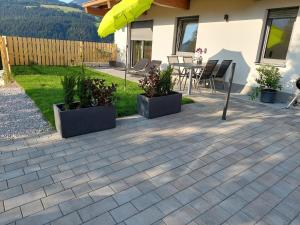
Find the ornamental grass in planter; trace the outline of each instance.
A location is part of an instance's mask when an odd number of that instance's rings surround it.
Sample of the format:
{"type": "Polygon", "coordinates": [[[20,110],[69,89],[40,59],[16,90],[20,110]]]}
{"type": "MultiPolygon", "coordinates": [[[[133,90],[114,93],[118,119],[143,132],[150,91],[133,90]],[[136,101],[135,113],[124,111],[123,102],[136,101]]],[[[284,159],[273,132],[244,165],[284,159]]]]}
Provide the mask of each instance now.
{"type": "Polygon", "coordinates": [[[172,75],[173,69],[170,67],[168,67],[167,70],[160,72],[156,70],[152,69],[149,75],[139,81],[139,86],[144,90],[144,94],[138,95],[137,100],[138,113],[146,118],[151,119],[163,116],[181,112],[181,106],[182,94],[173,91],[172,75]]]}
{"type": "Polygon", "coordinates": [[[278,68],[272,65],[264,65],[257,68],[258,75],[259,73],[259,78],[255,80],[259,85],[259,87],[255,88],[254,92],[252,93],[251,97],[253,100],[259,96],[260,93],[260,98],[261,102],[266,103],[275,103],[276,99],[277,91],[282,89],[282,87],[280,83],[281,77],[281,76],[280,72],[278,68]]]}
{"type": "Polygon", "coordinates": [[[63,138],[66,138],[89,133],[110,129],[116,127],[116,111],[113,104],[114,100],[114,94],[116,91],[116,85],[107,86],[104,79],[90,78],[83,75],[79,76],[68,75],[63,77],[62,82],[64,97],[64,103],[53,105],[56,128],[63,138]],[[80,100],[75,102],[75,96],[80,100]]]}

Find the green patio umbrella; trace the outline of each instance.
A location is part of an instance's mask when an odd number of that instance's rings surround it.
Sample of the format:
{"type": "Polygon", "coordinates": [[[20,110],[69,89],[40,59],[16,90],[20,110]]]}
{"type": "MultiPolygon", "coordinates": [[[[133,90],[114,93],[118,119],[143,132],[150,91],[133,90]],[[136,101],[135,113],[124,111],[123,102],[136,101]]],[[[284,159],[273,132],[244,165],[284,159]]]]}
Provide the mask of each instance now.
{"type": "MultiPolygon", "coordinates": [[[[99,36],[103,38],[106,37],[111,34],[124,27],[128,24],[134,21],[146,11],[149,10],[153,2],[153,0],[122,0],[122,1],[114,6],[104,17],[99,27],[98,32],[99,36]]],[[[127,81],[127,75],[128,53],[128,45],[126,45],[126,57],[125,80],[125,87],[126,89],[127,81]]]]}
{"type": "Polygon", "coordinates": [[[98,30],[98,33],[100,37],[104,38],[122,28],[128,24],[134,21],[146,11],[150,9],[151,5],[153,2],[153,0],[122,0],[122,1],[114,6],[103,18],[98,30]]]}

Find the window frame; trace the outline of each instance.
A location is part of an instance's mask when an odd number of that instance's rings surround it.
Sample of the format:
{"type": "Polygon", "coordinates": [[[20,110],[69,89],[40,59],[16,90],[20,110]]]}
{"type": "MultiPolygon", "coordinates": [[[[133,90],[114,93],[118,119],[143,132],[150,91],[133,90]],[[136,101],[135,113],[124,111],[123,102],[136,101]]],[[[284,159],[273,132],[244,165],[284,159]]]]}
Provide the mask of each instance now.
{"type": "Polygon", "coordinates": [[[180,45],[180,43],[179,43],[183,34],[183,29],[182,24],[184,24],[180,21],[194,21],[192,20],[197,21],[197,35],[198,37],[199,25],[199,16],[188,16],[184,17],[180,17],[176,18],[176,23],[177,27],[175,35],[176,35],[175,42],[174,51],[176,55],[190,55],[195,53],[197,45],[195,48],[194,52],[187,52],[179,51],[180,45]]]}
{"type": "MultiPolygon", "coordinates": [[[[294,19],[293,29],[289,40],[288,49],[285,59],[273,59],[265,58],[266,50],[269,37],[270,33],[271,26],[272,22],[274,19],[270,18],[270,14],[272,10],[278,10],[278,9],[282,10],[286,10],[294,8],[298,8],[299,11],[299,7],[295,6],[297,7],[278,8],[272,9],[268,9],[265,23],[265,27],[263,30],[264,34],[263,35],[263,40],[260,52],[260,63],[263,64],[272,64],[276,66],[284,66],[286,65],[287,57],[290,51],[290,48],[291,42],[295,28],[295,24],[297,20],[297,15],[294,19]]],[[[294,17],[282,17],[282,19],[288,18],[292,19],[294,17]]]]}

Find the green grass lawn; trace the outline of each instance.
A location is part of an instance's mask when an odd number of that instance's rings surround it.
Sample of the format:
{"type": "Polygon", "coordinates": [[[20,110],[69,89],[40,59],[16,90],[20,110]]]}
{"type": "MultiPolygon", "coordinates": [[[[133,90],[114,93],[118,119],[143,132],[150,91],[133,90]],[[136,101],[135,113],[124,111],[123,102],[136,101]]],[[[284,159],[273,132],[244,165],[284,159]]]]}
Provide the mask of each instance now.
{"type": "MultiPolygon", "coordinates": [[[[54,126],[53,104],[59,103],[63,103],[63,94],[61,82],[61,76],[68,74],[75,75],[80,74],[81,68],[79,67],[69,67],[47,66],[13,66],[12,72],[18,84],[22,86],[30,97],[40,109],[45,118],[49,121],[52,126],[54,126]]],[[[124,87],[124,80],[104,73],[94,71],[89,69],[85,69],[85,73],[90,76],[99,77],[106,80],[107,84],[113,83],[117,84],[116,105],[118,117],[122,117],[132,115],[137,113],[136,108],[136,96],[143,92],[136,83],[128,81],[126,91],[124,87]]],[[[191,99],[183,98],[183,104],[193,103],[191,99]]]]}

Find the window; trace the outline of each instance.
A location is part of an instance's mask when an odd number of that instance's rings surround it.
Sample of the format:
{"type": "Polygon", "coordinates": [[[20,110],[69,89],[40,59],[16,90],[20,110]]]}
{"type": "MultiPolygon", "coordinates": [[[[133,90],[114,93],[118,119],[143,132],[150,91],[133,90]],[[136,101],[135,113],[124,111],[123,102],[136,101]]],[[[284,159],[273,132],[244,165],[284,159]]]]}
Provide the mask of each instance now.
{"type": "Polygon", "coordinates": [[[179,52],[190,52],[194,53],[196,48],[197,35],[198,29],[199,17],[187,17],[185,18],[179,18],[178,21],[178,27],[176,43],[176,51],[179,52]]]}
{"type": "Polygon", "coordinates": [[[286,59],[293,29],[295,20],[296,20],[298,12],[298,8],[287,8],[283,9],[275,9],[269,10],[268,15],[267,23],[265,31],[265,39],[262,53],[262,57],[261,61],[264,63],[284,63],[286,59]]]}

